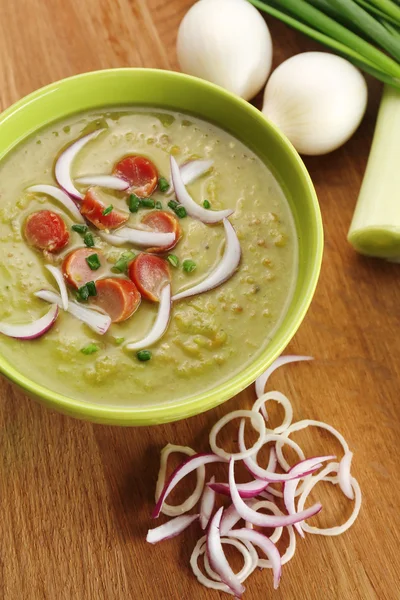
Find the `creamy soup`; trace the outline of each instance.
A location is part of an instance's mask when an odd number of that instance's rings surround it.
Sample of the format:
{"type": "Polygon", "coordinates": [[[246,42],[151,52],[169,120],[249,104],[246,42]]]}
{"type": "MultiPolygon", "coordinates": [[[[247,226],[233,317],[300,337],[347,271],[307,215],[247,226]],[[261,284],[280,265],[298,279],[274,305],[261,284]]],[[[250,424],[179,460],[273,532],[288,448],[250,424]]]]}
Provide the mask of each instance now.
{"type": "Polygon", "coordinates": [[[33,322],[49,311],[49,303],[33,294],[40,290],[59,291],[53,275],[44,267],[48,263],[59,268],[67,282],[69,302],[110,312],[113,322],[102,336],[71,314],[61,309],[53,326],[37,340],[22,340],[0,335],[0,353],[23,374],[46,387],[76,399],[111,405],[140,406],[179,400],[214,387],[244,368],[266,347],[285,314],[293,293],[297,270],[297,243],[293,218],[283,192],[268,168],[245,145],[215,126],[186,114],[138,108],[122,109],[77,115],[38,132],[15,149],[0,163],[0,321],[12,324],[33,322]],[[151,331],[160,308],[160,290],[143,290],[135,277],[161,265],[174,296],[206,280],[223,258],[226,232],[222,221],[211,225],[187,214],[170,190],[170,155],[180,167],[201,160],[210,160],[210,166],[186,187],[195,203],[211,212],[232,209],[229,219],[241,246],[241,262],[227,280],[211,290],[172,302],[168,326],[159,340],[141,350],[129,350],[129,342],[139,341],[151,331]],[[56,184],[54,165],[61,152],[79,138],[98,129],[100,133],[84,145],[75,156],[71,168],[72,181],[84,198],[75,202],[85,217],[83,228],[63,205],[48,194],[28,190],[32,185],[56,184]],[[116,245],[106,235],[118,233],[120,227],[150,231],[160,213],[180,231],[170,248],[145,248],[129,241],[116,245]],[[82,176],[113,175],[127,181],[127,189],[118,191],[77,182],[82,176]],[[138,165],[152,178],[151,165],[155,167],[154,184],[130,181],[126,171],[138,165]],[[43,242],[50,213],[58,235],[49,247],[43,242]],[[90,193],[102,208],[94,219],[90,193]],[[123,163],[126,158],[144,159],[145,163],[123,163]]]}

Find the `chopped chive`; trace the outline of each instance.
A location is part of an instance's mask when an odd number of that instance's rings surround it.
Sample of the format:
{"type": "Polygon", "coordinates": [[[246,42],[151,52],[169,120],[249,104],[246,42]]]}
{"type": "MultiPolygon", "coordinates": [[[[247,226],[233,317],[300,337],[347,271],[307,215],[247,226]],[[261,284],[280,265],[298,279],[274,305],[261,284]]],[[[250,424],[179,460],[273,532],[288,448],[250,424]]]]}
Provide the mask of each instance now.
{"type": "Polygon", "coordinates": [[[81,352],[86,355],[90,355],[97,352],[99,349],[97,345],[93,343],[91,343],[81,349],[81,352]]]}
{"type": "Polygon", "coordinates": [[[88,295],[91,296],[97,296],[97,292],[96,285],[94,281],[90,281],[86,283],[86,286],[88,291],[88,295]]]}
{"type": "Polygon", "coordinates": [[[114,265],[111,270],[114,272],[125,273],[127,269],[129,262],[133,260],[136,256],[134,252],[128,251],[123,253],[114,265]]]}
{"type": "Polygon", "coordinates": [[[93,236],[91,232],[87,232],[84,236],[84,242],[87,247],[93,247],[95,244],[93,236]]]}
{"type": "Polygon", "coordinates": [[[162,177],[160,177],[158,182],[159,188],[161,192],[165,192],[169,189],[170,185],[166,178],[162,177]]]}
{"type": "Polygon", "coordinates": [[[91,270],[95,270],[99,269],[101,265],[100,260],[98,254],[95,253],[87,257],[86,256],[86,261],[91,270]]]}
{"type": "Polygon", "coordinates": [[[188,215],[187,214],[185,207],[181,206],[179,206],[175,211],[176,215],[180,218],[184,218],[188,215]]]}
{"type": "Polygon", "coordinates": [[[140,205],[146,208],[155,208],[155,202],[153,199],[149,198],[143,198],[140,205]]]}
{"type": "Polygon", "coordinates": [[[140,198],[134,194],[131,194],[129,198],[129,211],[133,213],[134,213],[138,212],[140,205],[141,207],[141,202],[142,202],[140,198]]]}
{"type": "Polygon", "coordinates": [[[76,232],[80,234],[84,234],[87,232],[88,228],[88,226],[83,224],[74,224],[71,229],[76,232]]]}
{"type": "Polygon", "coordinates": [[[110,205],[104,209],[102,213],[103,216],[107,216],[108,215],[112,212],[113,208],[113,205],[110,205]]]}
{"type": "Polygon", "coordinates": [[[203,202],[203,207],[207,209],[210,209],[211,208],[211,204],[210,203],[206,198],[203,202]]]}
{"type": "Polygon", "coordinates": [[[187,259],[183,261],[182,265],[183,269],[186,273],[190,273],[194,271],[195,270],[197,266],[195,262],[194,261],[190,259],[187,259]]]}
{"type": "Polygon", "coordinates": [[[174,201],[175,200],[170,200],[168,203],[168,207],[170,207],[174,212],[179,205],[178,202],[174,201]]]}
{"type": "Polygon", "coordinates": [[[160,201],[156,201],[155,204],[155,208],[159,210],[161,210],[163,207],[161,202],[160,201]]]}
{"type": "Polygon", "coordinates": [[[78,300],[83,301],[87,301],[88,298],[90,294],[89,295],[89,290],[87,286],[87,284],[86,284],[77,289],[77,296],[78,300]]]}
{"type": "Polygon", "coordinates": [[[123,337],[118,337],[114,338],[115,342],[117,345],[121,345],[125,340],[125,338],[123,337]]]}
{"type": "Polygon", "coordinates": [[[179,260],[177,256],[173,254],[169,254],[167,257],[167,261],[174,267],[177,268],[179,265],[179,260]]]}
{"type": "Polygon", "coordinates": [[[144,362],[150,360],[152,355],[150,350],[141,350],[139,351],[138,351],[136,355],[139,360],[144,362]]]}

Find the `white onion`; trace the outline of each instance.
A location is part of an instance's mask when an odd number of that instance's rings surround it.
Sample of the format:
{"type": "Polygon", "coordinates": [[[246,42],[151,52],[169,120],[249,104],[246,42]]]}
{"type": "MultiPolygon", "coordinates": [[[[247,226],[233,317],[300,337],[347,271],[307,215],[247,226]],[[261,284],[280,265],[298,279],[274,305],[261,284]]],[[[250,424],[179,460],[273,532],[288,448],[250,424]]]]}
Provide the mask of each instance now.
{"type": "Polygon", "coordinates": [[[171,311],[171,286],[168,282],[162,289],[160,293],[160,301],[158,307],[158,311],[156,319],[151,329],[147,335],[139,341],[126,343],[124,347],[128,350],[137,350],[149,347],[153,345],[164,335],[169,323],[171,311]]]}
{"type": "Polygon", "coordinates": [[[283,355],[279,357],[256,379],[255,383],[255,387],[257,398],[264,394],[265,387],[269,378],[274,371],[278,368],[286,364],[294,362],[313,360],[313,357],[309,356],[283,355]]]}
{"type": "MultiPolygon", "coordinates": [[[[183,184],[186,186],[196,180],[196,179],[210,170],[214,163],[214,160],[204,160],[196,159],[187,162],[179,167],[180,172],[183,184]]],[[[174,191],[173,183],[171,178],[170,187],[166,195],[171,195],[174,191]]]]}
{"type": "Polygon", "coordinates": [[[129,243],[136,245],[150,248],[151,247],[167,247],[174,243],[175,239],[175,233],[158,232],[149,230],[136,229],[129,227],[123,227],[111,234],[106,233],[103,231],[97,231],[98,234],[103,240],[112,245],[119,246],[129,243]]]}
{"type": "Polygon", "coordinates": [[[26,190],[29,192],[40,193],[45,194],[50,196],[59,202],[74,218],[78,223],[85,223],[85,221],[79,210],[72,199],[62,190],[55,186],[51,185],[44,184],[42,185],[37,185],[31,186],[26,190]]]}
{"type": "Polygon", "coordinates": [[[58,315],[59,309],[57,304],[53,304],[45,315],[38,319],[29,323],[21,324],[12,324],[4,322],[0,322],[0,334],[6,335],[8,337],[17,338],[23,340],[32,340],[40,337],[50,329],[56,320],[58,315]]]}
{"type": "Polygon", "coordinates": [[[233,209],[228,209],[216,211],[204,208],[195,202],[187,191],[182,179],[181,172],[175,159],[171,154],[170,158],[171,176],[176,197],[179,203],[185,208],[188,215],[206,224],[215,224],[232,215],[234,211],[233,209]]]}
{"type": "Polygon", "coordinates": [[[230,278],[235,272],[240,262],[241,254],[241,247],[234,228],[228,220],[224,218],[223,222],[225,231],[225,248],[223,256],[217,267],[202,281],[198,284],[173,296],[172,301],[176,301],[212,290],[220,285],[230,278]]]}
{"type": "Polygon", "coordinates": [[[177,517],[158,527],[148,530],[146,541],[152,544],[177,536],[193,523],[200,516],[197,514],[195,515],[182,515],[177,517]]]}
{"type": "Polygon", "coordinates": [[[64,278],[62,273],[60,269],[53,265],[49,264],[45,266],[51,274],[52,274],[58,285],[61,297],[61,308],[66,311],[68,308],[69,301],[68,297],[68,293],[64,278]]]}
{"type": "MultiPolygon", "coordinates": [[[[72,301],[68,303],[68,308],[67,310],[71,315],[80,320],[90,327],[94,332],[100,335],[105,335],[111,324],[111,320],[110,316],[96,309],[92,309],[72,301]]],[[[60,295],[52,291],[46,290],[41,290],[34,293],[35,296],[48,302],[56,304],[62,308],[62,300],[60,295]]]]}
{"type": "Polygon", "coordinates": [[[75,179],[76,182],[82,185],[93,186],[97,186],[109,189],[120,191],[126,191],[129,187],[129,182],[116,176],[110,175],[93,175],[89,176],[85,176],[75,179]]]}
{"type": "Polygon", "coordinates": [[[76,156],[83,147],[90,141],[98,136],[105,129],[100,129],[88,134],[74,142],[63,151],[56,162],[55,169],[55,176],[58,183],[69,195],[79,200],[83,199],[84,197],[74,186],[71,176],[71,170],[72,164],[76,156]]]}

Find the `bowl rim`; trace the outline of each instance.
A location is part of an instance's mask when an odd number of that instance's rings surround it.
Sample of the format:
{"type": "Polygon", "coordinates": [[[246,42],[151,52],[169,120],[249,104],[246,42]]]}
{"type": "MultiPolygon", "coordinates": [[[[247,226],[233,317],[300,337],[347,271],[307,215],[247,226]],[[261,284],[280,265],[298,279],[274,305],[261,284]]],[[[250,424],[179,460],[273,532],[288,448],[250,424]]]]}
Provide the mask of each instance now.
{"type": "MultiPolygon", "coordinates": [[[[279,141],[292,160],[307,188],[312,210],[314,214],[313,237],[315,248],[313,264],[309,266],[309,274],[303,295],[297,302],[290,325],[284,333],[271,356],[266,360],[262,353],[251,363],[241,371],[235,374],[228,380],[192,397],[188,397],[177,403],[163,403],[151,406],[137,407],[104,405],[71,398],[36,383],[18,371],[0,355],[0,373],[23,389],[26,393],[48,406],[68,415],[98,423],[131,426],[160,424],[184,419],[209,410],[228,400],[246,388],[280,355],[297,331],[307,312],[313,297],[320,273],[323,251],[323,224],[318,199],[310,176],[301,158],[286,136],[255,107],[241,98],[219,86],[205,80],[182,73],[168,70],[139,67],[126,67],[91,71],[64,78],[37,89],[8,107],[0,115],[0,127],[5,120],[31,103],[47,95],[61,86],[67,86],[71,82],[100,77],[115,77],[125,73],[146,74],[151,73],[157,76],[180,81],[188,81],[234,104],[254,117],[262,127],[267,128],[279,141]]],[[[185,110],[176,105],[175,110],[185,110]]]]}

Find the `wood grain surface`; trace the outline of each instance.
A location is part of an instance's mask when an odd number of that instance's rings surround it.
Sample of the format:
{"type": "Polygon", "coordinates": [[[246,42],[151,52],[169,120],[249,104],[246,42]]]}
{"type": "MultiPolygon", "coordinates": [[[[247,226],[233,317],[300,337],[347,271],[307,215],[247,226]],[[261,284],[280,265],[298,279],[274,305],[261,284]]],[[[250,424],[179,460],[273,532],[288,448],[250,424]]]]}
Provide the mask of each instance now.
{"type": "MultiPolygon", "coordinates": [[[[367,159],[381,90],[379,85],[370,81],[370,102],[365,120],[352,140],[332,155],[306,160],[320,199],[326,235],[325,253],[319,286],[310,311],[288,351],[315,355],[315,363],[290,366],[273,375],[273,385],[293,399],[296,418],[319,418],[335,426],[345,435],[355,455],[353,471],[362,488],[364,500],[361,516],[350,531],[337,539],[312,536],[298,543],[297,556],[284,568],[280,590],[273,592],[271,572],[256,572],[247,582],[246,600],[270,598],[292,600],[393,600],[399,598],[400,465],[399,458],[400,394],[399,337],[400,323],[400,266],[357,256],[345,240],[367,159]]],[[[115,600],[120,599],[185,600],[223,597],[200,586],[190,571],[187,560],[200,532],[194,528],[181,537],[153,547],[145,543],[158,465],[159,452],[166,442],[189,444],[199,450],[207,448],[207,431],[214,421],[231,409],[250,406],[255,394],[251,388],[217,409],[178,424],[139,429],[112,428],[75,421],[42,408],[5,381],[0,382],[0,597],[4,600],[115,600]]],[[[176,69],[175,41],[178,24],[193,0],[0,0],[0,104],[1,110],[40,86],[72,74],[110,67],[140,66],[176,69]]],[[[296,53],[319,47],[271,18],[269,22],[275,46],[275,64],[296,53]]],[[[332,523],[349,515],[351,507],[325,485],[317,491],[331,502],[319,522],[332,523]]],[[[311,432],[298,438],[305,444],[338,450],[330,437],[311,432]]]]}

